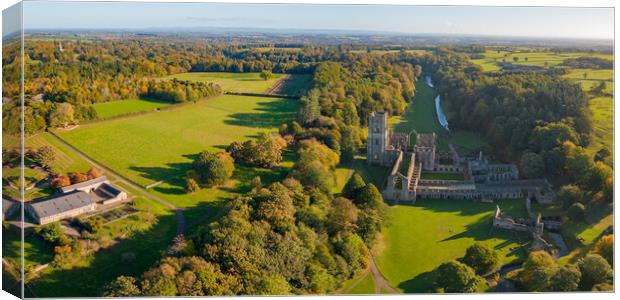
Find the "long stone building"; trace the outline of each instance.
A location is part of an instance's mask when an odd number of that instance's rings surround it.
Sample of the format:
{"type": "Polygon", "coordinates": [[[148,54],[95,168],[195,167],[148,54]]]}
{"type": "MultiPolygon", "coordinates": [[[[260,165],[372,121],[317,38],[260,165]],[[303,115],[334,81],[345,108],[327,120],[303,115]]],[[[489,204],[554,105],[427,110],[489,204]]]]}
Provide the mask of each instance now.
{"type": "Polygon", "coordinates": [[[444,155],[437,154],[437,137],[434,133],[430,134],[416,134],[416,142],[412,150],[408,152],[409,136],[401,133],[394,133],[389,130],[387,123],[388,117],[386,113],[372,113],[369,118],[369,124],[367,154],[367,163],[389,167],[389,172],[386,185],[382,192],[384,198],[391,200],[414,202],[419,198],[448,199],[469,199],[490,202],[497,199],[522,198],[527,197],[542,203],[548,203],[554,200],[554,194],[549,183],[545,179],[521,180],[516,166],[512,164],[490,164],[481,153],[475,158],[460,158],[457,152],[451,147],[451,153],[444,155]],[[422,172],[441,173],[462,173],[464,180],[438,180],[422,179],[422,172]]]}

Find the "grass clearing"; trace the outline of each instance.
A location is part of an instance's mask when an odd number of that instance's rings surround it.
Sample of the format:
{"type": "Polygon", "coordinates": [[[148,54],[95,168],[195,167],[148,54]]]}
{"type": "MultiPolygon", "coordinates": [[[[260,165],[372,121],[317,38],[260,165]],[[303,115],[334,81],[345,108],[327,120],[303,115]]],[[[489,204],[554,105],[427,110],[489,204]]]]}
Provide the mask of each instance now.
{"type": "Polygon", "coordinates": [[[88,162],[84,160],[73,151],[58,141],[48,133],[38,133],[40,134],[33,135],[26,138],[25,145],[28,148],[37,149],[43,146],[47,146],[51,147],[55,154],[55,160],[52,167],[53,171],[59,173],[65,173],[75,171],[86,172],[91,166],[88,162]]]}
{"type": "Polygon", "coordinates": [[[614,143],[613,135],[614,129],[614,105],[612,97],[598,97],[589,100],[589,104],[592,115],[593,124],[592,125],[592,139],[586,150],[589,154],[594,155],[599,150],[604,147],[611,151],[611,156],[608,160],[609,163],[613,163],[614,143]]]}
{"type": "Polygon", "coordinates": [[[217,72],[190,72],[188,73],[182,73],[164,77],[167,79],[173,79],[206,82],[213,82],[221,86],[222,90],[226,92],[255,93],[264,93],[281,79],[285,75],[273,73],[273,78],[266,80],[260,79],[260,73],[239,73],[217,72]]]}
{"type": "MultiPolygon", "coordinates": [[[[516,241],[514,233],[502,230],[492,229],[491,225],[495,204],[491,203],[475,203],[470,201],[456,200],[442,200],[422,199],[417,201],[416,206],[398,205],[390,207],[391,219],[391,225],[383,230],[385,241],[385,249],[375,256],[378,267],[391,285],[401,291],[406,293],[425,292],[433,292],[433,277],[431,272],[437,268],[440,264],[463,256],[466,249],[475,242],[485,243],[499,252],[502,263],[506,263],[524,258],[526,254],[526,248],[516,241]]],[[[505,214],[517,217],[527,215],[522,200],[506,200],[498,202],[505,214]]],[[[520,240],[529,242],[529,238],[524,237],[520,240]]]]}
{"type": "Polygon", "coordinates": [[[343,284],[343,288],[341,290],[343,294],[354,295],[368,295],[375,294],[375,285],[373,277],[370,271],[365,273],[348,280],[343,284]]]}
{"type": "Polygon", "coordinates": [[[472,151],[483,147],[485,143],[483,138],[479,135],[472,132],[460,130],[454,130],[448,133],[440,125],[436,117],[434,100],[437,95],[436,91],[421,80],[416,83],[416,96],[403,116],[393,116],[388,121],[388,125],[398,132],[410,134],[410,144],[415,145],[415,133],[430,133],[434,132],[438,137],[438,149],[441,151],[448,151],[448,144],[452,144],[456,146],[458,152],[462,154],[466,154],[472,151]]]}
{"type": "Polygon", "coordinates": [[[99,119],[103,119],[126,114],[154,110],[172,105],[172,103],[153,99],[132,98],[123,100],[92,104],[95,110],[99,119]]]}
{"type": "Polygon", "coordinates": [[[202,150],[221,151],[233,141],[241,141],[256,137],[259,133],[276,131],[279,125],[293,119],[296,115],[297,101],[287,99],[223,95],[215,98],[171,110],[85,125],[70,131],[57,132],[61,137],[91,156],[120,173],[142,185],[146,185],[162,180],[171,180],[184,174],[190,169],[193,156],[202,150]]]}

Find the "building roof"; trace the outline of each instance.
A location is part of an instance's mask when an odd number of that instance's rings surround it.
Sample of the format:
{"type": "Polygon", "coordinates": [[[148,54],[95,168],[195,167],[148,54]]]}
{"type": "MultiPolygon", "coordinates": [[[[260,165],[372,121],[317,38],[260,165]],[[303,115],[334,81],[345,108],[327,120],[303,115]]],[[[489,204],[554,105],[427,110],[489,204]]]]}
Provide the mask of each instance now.
{"type": "Polygon", "coordinates": [[[13,208],[18,206],[19,204],[19,202],[12,200],[7,199],[3,197],[2,200],[2,212],[5,218],[6,218],[8,213],[10,213],[13,208]]]}
{"type": "Polygon", "coordinates": [[[61,192],[65,193],[73,191],[77,189],[86,188],[92,185],[99,184],[103,183],[108,181],[106,176],[102,176],[93,179],[82,182],[75,184],[63,187],[61,187],[61,192]]]}
{"type": "Polygon", "coordinates": [[[109,184],[105,183],[103,183],[99,188],[112,195],[115,196],[119,195],[121,192],[120,190],[113,186],[109,184]]]}
{"type": "Polygon", "coordinates": [[[36,215],[40,218],[48,217],[51,216],[75,209],[91,205],[93,202],[92,198],[89,194],[82,191],[72,191],[74,192],[65,193],[55,197],[37,199],[28,203],[33,209],[36,215]]]}
{"type": "Polygon", "coordinates": [[[416,140],[416,146],[421,147],[434,147],[436,143],[436,137],[434,133],[430,134],[418,134],[416,140]]]}

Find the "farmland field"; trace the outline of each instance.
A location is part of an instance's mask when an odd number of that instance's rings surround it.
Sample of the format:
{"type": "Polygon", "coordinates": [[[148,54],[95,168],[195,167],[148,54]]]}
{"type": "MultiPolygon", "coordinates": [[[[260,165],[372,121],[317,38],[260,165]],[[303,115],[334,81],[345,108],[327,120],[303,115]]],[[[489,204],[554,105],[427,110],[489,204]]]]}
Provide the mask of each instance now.
{"type": "Polygon", "coordinates": [[[166,77],[168,79],[173,79],[207,82],[213,82],[221,86],[222,90],[226,92],[259,93],[264,93],[281,79],[285,75],[273,73],[273,78],[266,80],[260,78],[259,73],[237,73],[215,72],[190,72],[177,74],[166,77]]]}
{"type": "Polygon", "coordinates": [[[609,54],[593,54],[580,52],[564,53],[540,52],[528,52],[530,49],[517,49],[517,51],[513,52],[501,50],[488,50],[483,53],[484,58],[476,59],[471,60],[482,67],[485,72],[495,71],[499,71],[500,69],[497,65],[498,62],[508,62],[520,65],[527,65],[545,67],[549,67],[558,65],[568,58],[575,58],[584,56],[597,57],[608,59],[613,59],[613,56],[609,54]],[[517,61],[513,60],[517,57],[517,61]]]}
{"type": "MultiPolygon", "coordinates": [[[[514,233],[498,230],[492,230],[491,223],[493,212],[496,204],[476,203],[460,200],[439,200],[423,199],[417,201],[415,206],[396,205],[390,207],[391,219],[391,225],[383,230],[385,248],[375,256],[378,267],[391,285],[402,292],[432,292],[433,278],[431,272],[442,263],[462,257],[466,249],[475,242],[482,242],[497,250],[503,263],[524,258],[526,251],[515,239],[514,233]]],[[[526,214],[522,200],[508,200],[498,202],[505,214],[517,217],[522,217],[526,214]]],[[[525,236],[522,241],[530,241],[525,236]]]]}
{"type": "Polygon", "coordinates": [[[295,118],[297,106],[296,100],[272,98],[224,95],[215,98],[170,110],[86,125],[70,131],[58,131],[60,136],[89,155],[138,183],[146,185],[162,180],[171,180],[185,173],[189,169],[192,156],[203,150],[221,151],[232,142],[253,138],[261,132],[276,131],[279,125],[295,118]]]}
{"type": "Polygon", "coordinates": [[[97,103],[93,105],[99,119],[103,119],[120,115],[144,111],[153,110],[164,107],[172,105],[172,103],[168,102],[150,99],[133,98],[124,100],[107,102],[101,103],[97,103]]]}

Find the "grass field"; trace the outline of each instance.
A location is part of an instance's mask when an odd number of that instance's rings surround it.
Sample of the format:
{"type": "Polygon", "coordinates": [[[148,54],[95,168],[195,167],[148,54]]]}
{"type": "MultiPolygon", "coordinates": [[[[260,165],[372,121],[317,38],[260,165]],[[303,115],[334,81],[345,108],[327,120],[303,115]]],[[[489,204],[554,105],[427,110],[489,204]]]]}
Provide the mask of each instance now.
{"type": "MultiPolygon", "coordinates": [[[[431,272],[438,267],[441,263],[462,257],[466,249],[475,242],[482,242],[494,248],[499,252],[502,263],[524,258],[526,252],[515,239],[514,233],[498,230],[492,230],[491,225],[493,212],[496,204],[474,203],[470,201],[454,200],[435,200],[423,199],[417,201],[415,206],[396,205],[390,207],[391,219],[391,225],[383,230],[385,248],[375,256],[378,267],[391,285],[401,291],[409,293],[422,292],[431,292],[434,279],[431,272]]],[[[507,200],[498,202],[504,213],[518,218],[526,215],[522,200],[507,200]]],[[[525,236],[522,241],[530,241],[525,236]]]]}
{"type": "Polygon", "coordinates": [[[278,126],[294,118],[297,110],[297,101],[285,99],[224,95],[209,100],[171,110],[85,125],[70,131],[57,132],[61,137],[101,162],[142,185],[146,185],[162,180],[170,180],[184,174],[189,168],[193,156],[202,150],[221,151],[232,142],[256,137],[257,133],[276,131],[278,126]]]}
{"type": "Polygon", "coordinates": [[[97,103],[93,105],[99,119],[103,119],[116,116],[121,115],[143,111],[154,110],[172,105],[172,103],[168,102],[151,99],[132,98],[118,101],[114,101],[101,103],[97,103]]]}
{"type": "Polygon", "coordinates": [[[614,149],[613,141],[614,123],[613,117],[614,113],[614,105],[612,97],[597,97],[589,100],[590,109],[592,113],[593,127],[591,142],[586,149],[589,154],[594,155],[599,150],[604,147],[608,148],[611,152],[611,158],[607,163],[613,163],[614,149]]]}
{"type": "Polygon", "coordinates": [[[356,295],[367,295],[374,294],[375,290],[373,277],[369,271],[363,274],[355,277],[349,280],[344,283],[341,289],[341,294],[356,295]]]}
{"type": "Polygon", "coordinates": [[[488,50],[483,53],[484,58],[478,59],[474,59],[471,61],[481,66],[482,66],[484,71],[488,72],[493,71],[499,71],[500,69],[497,65],[498,62],[508,62],[520,65],[527,65],[545,67],[545,66],[549,67],[558,65],[568,58],[575,58],[585,56],[593,56],[612,60],[613,56],[609,54],[593,54],[581,52],[563,53],[554,53],[545,51],[537,52],[527,52],[529,49],[517,49],[517,51],[512,52],[506,51],[488,50]],[[519,61],[514,61],[515,56],[519,61]]]}
{"type": "Polygon", "coordinates": [[[28,148],[37,149],[43,146],[47,146],[51,147],[55,154],[55,159],[51,169],[58,173],[65,173],[75,171],[85,172],[92,166],[75,153],[57,140],[48,133],[38,133],[40,134],[33,135],[26,138],[25,145],[28,148]]]}
{"type": "Polygon", "coordinates": [[[268,80],[264,80],[259,77],[259,73],[236,73],[214,72],[192,72],[176,74],[166,77],[168,79],[177,78],[175,79],[183,80],[209,82],[214,82],[221,86],[222,90],[228,92],[226,91],[249,93],[264,93],[275,84],[278,80],[282,78],[283,74],[273,74],[273,78],[268,80]]]}
{"type": "Polygon", "coordinates": [[[435,132],[438,137],[438,147],[440,151],[448,151],[448,144],[451,143],[455,145],[460,153],[464,154],[484,146],[484,140],[479,136],[473,132],[458,130],[454,130],[448,134],[439,124],[436,117],[434,100],[437,94],[434,90],[421,80],[416,83],[416,94],[414,99],[404,116],[395,116],[390,118],[389,125],[393,128],[395,132],[411,133],[411,145],[415,144],[415,132],[420,133],[430,133],[435,132]]]}

